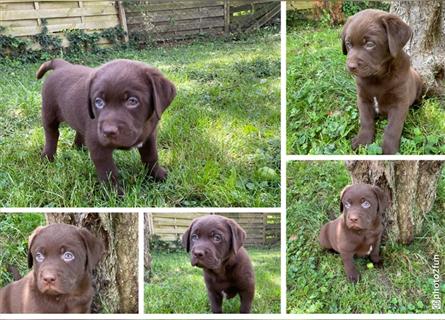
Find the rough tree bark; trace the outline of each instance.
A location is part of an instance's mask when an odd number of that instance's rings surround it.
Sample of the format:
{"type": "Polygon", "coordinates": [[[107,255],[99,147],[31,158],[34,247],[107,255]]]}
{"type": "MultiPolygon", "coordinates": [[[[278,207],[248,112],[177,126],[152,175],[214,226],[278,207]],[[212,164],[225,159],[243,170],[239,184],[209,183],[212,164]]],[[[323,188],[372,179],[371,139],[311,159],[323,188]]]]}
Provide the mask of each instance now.
{"type": "Polygon", "coordinates": [[[427,95],[445,96],[445,2],[442,0],[429,0],[415,1],[397,0],[392,2],[390,11],[396,14],[409,24],[413,30],[413,37],[406,47],[407,52],[411,57],[413,65],[420,74],[427,87],[427,95]]]}
{"type": "Polygon", "coordinates": [[[98,237],[104,241],[105,247],[105,253],[94,273],[95,286],[97,294],[93,302],[92,312],[96,313],[100,312],[113,313],[138,313],[138,217],[136,213],[124,213],[120,214],[112,213],[46,213],[46,219],[48,223],[65,223],[85,227],[98,237]]]}
{"type": "Polygon", "coordinates": [[[444,162],[442,161],[346,161],[346,166],[352,177],[352,183],[367,183],[376,185],[380,187],[390,195],[391,199],[391,206],[386,212],[384,218],[385,233],[384,238],[390,241],[395,241],[407,244],[413,240],[415,235],[420,232],[424,218],[432,208],[435,200],[437,184],[441,176],[441,172],[444,162]]]}
{"type": "Polygon", "coordinates": [[[146,282],[150,282],[151,264],[152,258],[150,254],[149,247],[149,237],[151,233],[152,229],[151,221],[152,217],[151,218],[152,213],[145,213],[144,216],[144,281],[146,282]]]}

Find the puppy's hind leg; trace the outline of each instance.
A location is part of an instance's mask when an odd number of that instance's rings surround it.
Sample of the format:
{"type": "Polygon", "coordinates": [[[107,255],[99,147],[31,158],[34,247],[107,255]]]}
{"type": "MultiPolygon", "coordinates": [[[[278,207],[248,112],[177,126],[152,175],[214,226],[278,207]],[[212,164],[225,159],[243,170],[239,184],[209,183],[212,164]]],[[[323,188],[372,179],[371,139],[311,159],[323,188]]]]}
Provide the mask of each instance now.
{"type": "Polygon", "coordinates": [[[45,143],[44,148],[41,155],[42,158],[46,158],[50,161],[53,161],[56,153],[59,136],[59,126],[60,122],[57,117],[56,112],[51,112],[50,108],[49,108],[44,101],[42,109],[42,119],[45,136],[45,143]]]}
{"type": "Polygon", "coordinates": [[[326,224],[321,228],[319,236],[319,240],[321,247],[328,250],[332,250],[332,246],[329,240],[328,229],[328,224],[326,224]]]}
{"type": "Polygon", "coordinates": [[[86,147],[85,142],[83,135],[78,132],[77,131],[75,136],[74,143],[74,147],[78,149],[83,149],[81,148],[86,147]]]}

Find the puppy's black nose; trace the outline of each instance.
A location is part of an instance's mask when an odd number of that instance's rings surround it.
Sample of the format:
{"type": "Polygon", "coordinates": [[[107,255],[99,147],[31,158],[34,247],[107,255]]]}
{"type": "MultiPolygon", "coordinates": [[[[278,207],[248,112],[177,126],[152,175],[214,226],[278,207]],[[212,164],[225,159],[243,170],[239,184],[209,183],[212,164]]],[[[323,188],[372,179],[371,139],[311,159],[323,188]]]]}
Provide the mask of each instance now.
{"type": "Polygon", "coordinates": [[[102,131],[105,136],[110,137],[117,135],[117,134],[119,130],[117,126],[112,124],[104,124],[102,128],[102,131]]]}
{"type": "Polygon", "coordinates": [[[204,257],[205,253],[205,251],[201,249],[193,249],[192,252],[193,256],[197,257],[195,258],[200,258],[204,257]]]}
{"type": "Polygon", "coordinates": [[[44,272],[42,275],[42,277],[43,281],[47,284],[54,284],[56,280],[56,275],[54,273],[50,272],[44,272]]]}

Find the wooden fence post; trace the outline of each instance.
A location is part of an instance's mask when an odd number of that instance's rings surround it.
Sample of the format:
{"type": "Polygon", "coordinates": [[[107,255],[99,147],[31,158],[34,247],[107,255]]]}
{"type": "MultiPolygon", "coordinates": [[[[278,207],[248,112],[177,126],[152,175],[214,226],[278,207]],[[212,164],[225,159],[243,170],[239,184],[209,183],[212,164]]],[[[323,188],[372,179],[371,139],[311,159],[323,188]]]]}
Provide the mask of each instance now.
{"type": "Polygon", "coordinates": [[[224,31],[226,34],[229,33],[230,29],[230,0],[224,0],[224,31]]]}
{"type": "Polygon", "coordinates": [[[127,23],[125,11],[122,1],[117,1],[117,5],[118,11],[119,20],[123,30],[124,30],[125,34],[124,38],[125,42],[127,42],[129,41],[129,37],[127,23]]]}
{"type": "MultiPolygon", "coordinates": [[[[39,8],[39,3],[38,1],[34,1],[34,8],[37,12],[38,11],[40,7],[39,8]]],[[[42,25],[42,21],[40,17],[40,14],[38,19],[37,17],[37,22],[38,26],[41,26],[42,25]]]]}

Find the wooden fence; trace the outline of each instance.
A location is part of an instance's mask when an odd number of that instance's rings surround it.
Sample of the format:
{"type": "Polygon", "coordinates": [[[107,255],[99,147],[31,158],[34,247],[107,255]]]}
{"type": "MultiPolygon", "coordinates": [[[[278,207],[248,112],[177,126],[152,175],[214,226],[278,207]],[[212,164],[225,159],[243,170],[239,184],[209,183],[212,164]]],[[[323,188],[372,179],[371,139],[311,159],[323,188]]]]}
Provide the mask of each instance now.
{"type": "Polygon", "coordinates": [[[10,0],[0,0],[0,26],[5,28],[5,33],[9,35],[21,37],[35,35],[41,32],[42,28],[42,19],[46,19],[48,31],[52,34],[63,36],[63,31],[69,29],[80,29],[87,32],[94,31],[98,31],[117,26],[123,23],[119,12],[124,12],[118,1],[92,0],[73,1],[63,0],[54,1],[10,0]]]}
{"type": "MultiPolygon", "coordinates": [[[[280,223],[281,221],[279,213],[222,213],[221,215],[236,220],[246,232],[247,236],[245,245],[253,247],[275,245],[280,243],[280,223]]],[[[150,213],[146,215],[146,229],[145,234],[149,236],[156,235],[160,240],[168,242],[176,242],[186,230],[194,218],[205,215],[200,213],[150,213]]]]}
{"type": "Polygon", "coordinates": [[[292,0],[286,2],[287,10],[305,10],[314,8],[316,1],[317,0],[292,0]]]}
{"type": "Polygon", "coordinates": [[[212,35],[225,33],[230,31],[235,32],[242,32],[251,30],[260,27],[279,15],[280,11],[280,2],[271,0],[183,0],[177,1],[151,0],[149,1],[129,1],[125,2],[125,12],[129,33],[142,32],[147,31],[152,35],[153,39],[160,40],[180,39],[203,34],[212,35]]]}
{"type": "Polygon", "coordinates": [[[280,2],[271,0],[182,0],[178,1],[168,0],[125,1],[87,0],[0,0],[0,26],[4,28],[6,34],[20,37],[36,35],[41,32],[42,24],[42,18],[46,20],[49,33],[63,35],[63,30],[70,29],[81,29],[87,32],[98,31],[119,25],[130,34],[138,32],[148,32],[153,40],[165,40],[185,38],[202,34],[220,34],[231,31],[247,31],[261,26],[280,14],[280,2]]]}

